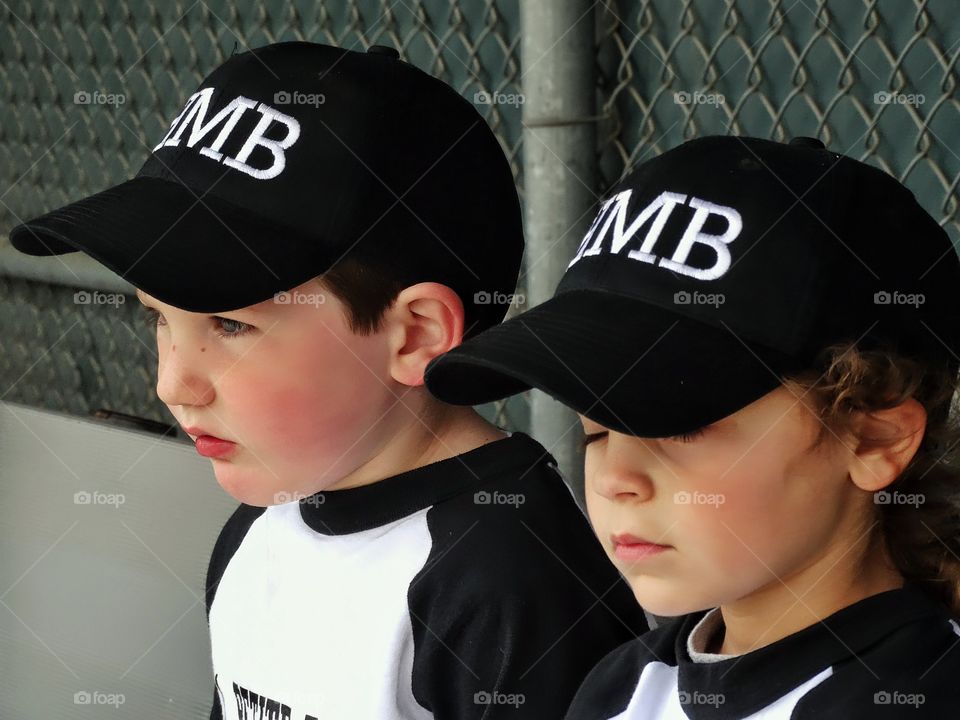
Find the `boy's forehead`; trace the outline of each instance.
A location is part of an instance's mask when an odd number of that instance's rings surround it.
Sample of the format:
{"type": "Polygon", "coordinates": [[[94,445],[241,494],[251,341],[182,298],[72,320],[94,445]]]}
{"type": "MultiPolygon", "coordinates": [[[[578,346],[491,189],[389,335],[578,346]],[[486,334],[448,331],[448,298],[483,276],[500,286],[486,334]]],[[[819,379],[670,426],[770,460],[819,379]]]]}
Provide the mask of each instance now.
{"type": "MultiPolygon", "coordinates": [[[[266,312],[275,306],[274,298],[269,298],[259,303],[230,311],[222,311],[225,312],[239,312],[262,313],[266,312]]],[[[157,304],[165,304],[136,287],[135,295],[143,302],[151,302],[157,304]]]]}

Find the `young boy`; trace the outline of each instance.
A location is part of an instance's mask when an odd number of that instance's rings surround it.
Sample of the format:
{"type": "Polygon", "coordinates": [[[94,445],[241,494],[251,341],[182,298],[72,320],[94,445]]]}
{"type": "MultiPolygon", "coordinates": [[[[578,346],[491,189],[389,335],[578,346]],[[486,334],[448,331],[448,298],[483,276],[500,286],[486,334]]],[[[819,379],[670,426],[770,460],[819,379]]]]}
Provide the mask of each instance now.
{"type": "Polygon", "coordinates": [[[653,614],[679,617],[612,652],[587,677],[567,714],[569,720],[689,718],[947,718],[960,714],[960,518],[960,471],[943,459],[960,442],[960,430],[948,412],[957,383],[960,325],[955,294],[960,285],[960,261],[946,234],[902,185],[878,169],[826,150],[817,140],[798,137],[787,145],[755,138],[705,137],[682,145],[646,163],[625,178],[604,203],[551,300],[472,339],[428,365],[427,388],[446,402],[480,404],[535,385],[576,410],[585,428],[587,504],[591,521],[612,562],[625,574],[638,601],[653,614]]]}
{"type": "Polygon", "coordinates": [[[546,449],[522,432],[506,434],[471,409],[439,404],[420,386],[427,361],[503,318],[506,306],[482,302],[514,291],[523,247],[518,199],[509,168],[494,136],[474,108],[448,86],[398,59],[396,50],[375,46],[365,53],[290,41],[235,55],[202,82],[135,178],[13,229],[12,243],[26,253],[44,255],[82,250],[132,282],[156,325],[159,360],[157,393],[212,465],[220,486],[242,503],[222,529],[209,563],[206,598],[216,685],[212,718],[374,719],[560,718],[585,674],[605,653],[647,629],[621,576],[611,567],[546,449]]]}

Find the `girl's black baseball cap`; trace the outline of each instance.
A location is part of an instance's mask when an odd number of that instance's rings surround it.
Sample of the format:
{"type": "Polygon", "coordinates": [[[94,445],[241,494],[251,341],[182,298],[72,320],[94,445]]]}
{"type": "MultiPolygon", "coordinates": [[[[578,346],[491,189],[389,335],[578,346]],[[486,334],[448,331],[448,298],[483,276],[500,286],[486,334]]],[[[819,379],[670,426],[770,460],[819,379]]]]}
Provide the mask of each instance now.
{"type": "MultiPolygon", "coordinates": [[[[20,225],[10,232],[11,245],[29,255],[54,255],[81,250],[159,300],[192,312],[222,312],[256,304],[319,275],[347,255],[378,263],[412,282],[432,280],[452,287],[467,305],[480,295],[513,293],[524,249],[519,202],[511,170],[498,141],[478,111],[450,86],[401,60],[393,48],[374,46],[364,53],[309,42],[283,42],[235,54],[203,80],[134,178],[20,225]]],[[[501,321],[508,307],[501,302],[472,306],[477,327],[485,327],[501,321]]]]}
{"type": "Polygon", "coordinates": [[[666,437],[693,431],[731,414],[777,387],[786,375],[813,367],[821,350],[834,343],[853,339],[863,349],[887,348],[933,360],[957,372],[960,349],[960,316],[955,295],[960,285],[960,260],[947,234],[900,183],[881,170],[824,148],[818,140],[800,137],[786,144],[750,137],[712,136],[689,141],[639,166],[618,184],[604,202],[551,299],[473,338],[428,364],[425,378],[428,389],[441,400],[455,404],[481,404],[537,387],[585,416],[613,430],[644,437],[666,437]]]}

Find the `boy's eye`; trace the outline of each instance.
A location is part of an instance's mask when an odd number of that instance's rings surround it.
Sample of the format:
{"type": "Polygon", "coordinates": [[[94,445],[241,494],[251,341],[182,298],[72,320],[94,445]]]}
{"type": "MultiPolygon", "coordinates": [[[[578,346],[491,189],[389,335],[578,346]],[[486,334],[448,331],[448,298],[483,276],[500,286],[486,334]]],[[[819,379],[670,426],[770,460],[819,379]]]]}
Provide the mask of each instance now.
{"type": "Polygon", "coordinates": [[[141,318],[145,325],[149,327],[155,327],[159,324],[159,320],[162,316],[159,312],[153,308],[146,306],[142,306],[142,311],[141,318]]]}
{"type": "MultiPolygon", "coordinates": [[[[245,334],[253,329],[253,327],[242,322],[222,317],[215,316],[212,318],[225,332],[216,332],[217,336],[223,338],[234,338],[245,334]]],[[[144,314],[142,316],[144,323],[153,328],[163,326],[166,324],[161,313],[152,307],[142,305],[144,314]]]]}

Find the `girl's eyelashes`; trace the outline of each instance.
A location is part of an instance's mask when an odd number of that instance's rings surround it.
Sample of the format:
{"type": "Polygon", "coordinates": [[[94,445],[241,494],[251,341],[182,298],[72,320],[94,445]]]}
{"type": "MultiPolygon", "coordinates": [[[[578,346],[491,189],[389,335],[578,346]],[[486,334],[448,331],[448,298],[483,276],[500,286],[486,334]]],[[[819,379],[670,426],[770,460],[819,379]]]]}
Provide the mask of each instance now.
{"type": "Polygon", "coordinates": [[[607,435],[607,431],[600,431],[602,432],[590,433],[586,433],[582,436],[580,446],[581,450],[585,449],[589,444],[607,435]]]}
{"type": "MultiPolygon", "coordinates": [[[[665,440],[683,443],[689,443],[694,441],[703,435],[707,429],[705,427],[690,432],[674,436],[663,438],[665,440]]],[[[592,433],[584,433],[580,443],[581,450],[585,449],[591,443],[606,436],[609,432],[607,431],[592,433]]]]}
{"type": "Polygon", "coordinates": [[[684,443],[688,443],[693,441],[702,436],[707,428],[701,428],[690,432],[666,438],[668,440],[684,443]]]}
{"type": "MultiPolygon", "coordinates": [[[[218,337],[226,339],[235,338],[244,335],[252,330],[254,327],[238,321],[213,315],[213,320],[218,323],[220,327],[228,332],[215,332],[218,337]],[[232,332],[229,328],[233,328],[232,332]]],[[[165,325],[165,321],[161,322],[162,318],[162,314],[154,308],[147,306],[142,306],[144,313],[142,316],[143,322],[149,327],[155,328],[165,325]]]]}

